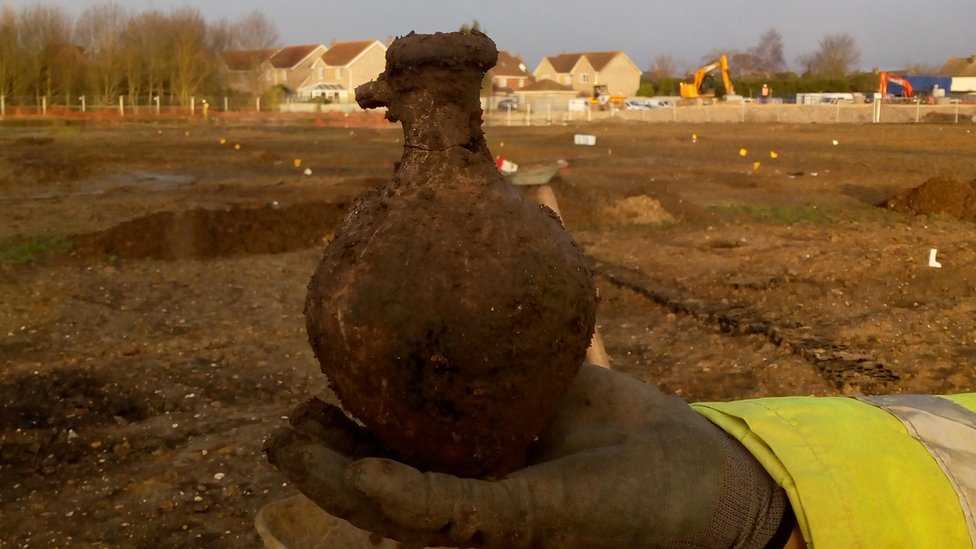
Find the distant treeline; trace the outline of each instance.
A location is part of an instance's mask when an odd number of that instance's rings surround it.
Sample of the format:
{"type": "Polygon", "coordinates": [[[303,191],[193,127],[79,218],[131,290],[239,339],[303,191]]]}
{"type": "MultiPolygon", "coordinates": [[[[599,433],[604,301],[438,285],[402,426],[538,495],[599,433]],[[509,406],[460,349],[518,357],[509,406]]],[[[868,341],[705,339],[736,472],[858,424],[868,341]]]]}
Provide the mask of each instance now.
{"type": "Polygon", "coordinates": [[[76,20],[59,7],[39,3],[17,10],[0,6],[0,93],[8,104],[36,104],[44,97],[51,104],[76,104],[81,96],[85,96],[89,105],[117,103],[119,96],[127,96],[133,103],[139,98],[162,97],[166,104],[186,105],[193,96],[229,93],[222,77],[220,53],[232,49],[260,50],[272,47],[277,41],[277,29],[261,13],[253,12],[234,22],[209,22],[193,7],[178,8],[167,13],[153,10],[135,13],[111,2],[86,9],[76,20]]]}

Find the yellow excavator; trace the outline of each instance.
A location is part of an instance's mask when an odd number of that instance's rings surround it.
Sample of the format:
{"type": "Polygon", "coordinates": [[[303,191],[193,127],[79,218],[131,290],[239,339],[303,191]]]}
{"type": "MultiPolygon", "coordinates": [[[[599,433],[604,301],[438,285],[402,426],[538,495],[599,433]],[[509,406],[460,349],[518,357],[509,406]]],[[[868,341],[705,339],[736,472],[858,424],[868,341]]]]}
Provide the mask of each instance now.
{"type": "Polygon", "coordinates": [[[607,85],[595,85],[593,93],[590,99],[591,108],[598,108],[601,110],[605,110],[609,109],[611,105],[619,109],[624,108],[625,97],[611,95],[607,85]]]}
{"type": "Polygon", "coordinates": [[[715,96],[714,89],[706,90],[704,85],[714,71],[720,70],[727,97],[735,94],[733,85],[730,77],[728,61],[726,55],[722,54],[718,60],[701,67],[694,73],[693,82],[679,82],[681,98],[690,99],[710,98],[715,96]]]}

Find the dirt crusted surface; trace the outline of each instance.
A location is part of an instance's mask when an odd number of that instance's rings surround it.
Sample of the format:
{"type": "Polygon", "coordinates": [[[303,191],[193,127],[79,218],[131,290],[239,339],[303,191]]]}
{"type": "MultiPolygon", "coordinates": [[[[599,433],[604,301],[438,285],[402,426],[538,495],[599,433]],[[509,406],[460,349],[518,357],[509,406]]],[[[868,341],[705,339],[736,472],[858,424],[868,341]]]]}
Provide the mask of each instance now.
{"type": "Polygon", "coordinates": [[[359,105],[388,107],[388,119],[402,123],[405,151],[387,185],[363,196],[328,247],[309,284],[306,312],[310,343],[343,406],[400,460],[419,468],[469,477],[500,477],[525,465],[527,447],[541,434],[578,369],[592,335],[596,311],[596,292],[582,252],[553,214],[522,194],[499,173],[484,139],[478,96],[485,70],[496,62],[495,44],[482,33],[411,34],[397,40],[388,50],[386,70],[375,80],[356,89],[359,105]]]}
{"type": "MultiPolygon", "coordinates": [[[[0,234],[4,257],[0,275],[0,532],[0,546],[259,546],[251,522],[261,504],[294,493],[260,455],[261,440],[297,402],[314,393],[332,399],[306,340],[302,311],[306,285],[327,239],[356,195],[387,179],[402,150],[400,129],[325,128],[309,123],[286,127],[202,126],[42,127],[5,132],[0,138],[0,234]],[[186,233],[162,247],[168,223],[186,233]]],[[[545,128],[488,127],[488,147],[523,165],[563,158],[570,164],[553,184],[564,218],[592,263],[601,297],[597,320],[614,367],[691,400],[744,398],[766,395],[973,391],[976,350],[973,224],[944,213],[894,211],[883,204],[936,177],[969,182],[976,173],[976,138],[965,125],[906,125],[644,124],[622,122],[545,128]],[[575,133],[596,135],[596,147],[573,146],[575,133]],[[940,268],[928,266],[933,248],[940,268]]]]}

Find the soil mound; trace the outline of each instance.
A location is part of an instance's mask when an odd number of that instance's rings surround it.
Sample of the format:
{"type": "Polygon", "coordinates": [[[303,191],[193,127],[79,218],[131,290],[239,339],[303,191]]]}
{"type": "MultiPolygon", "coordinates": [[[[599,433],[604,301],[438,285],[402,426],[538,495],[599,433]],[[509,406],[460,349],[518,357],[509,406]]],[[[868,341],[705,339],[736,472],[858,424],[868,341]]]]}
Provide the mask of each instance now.
{"type": "Polygon", "coordinates": [[[109,255],[124,258],[151,258],[169,260],[190,258],[195,259],[210,259],[227,256],[283,253],[323,245],[325,240],[343,220],[347,206],[345,202],[332,203],[315,201],[287,206],[271,204],[256,208],[233,208],[226,210],[195,209],[177,212],[159,212],[124,222],[103,231],[75,236],[75,253],[86,256],[109,255]]]}
{"type": "Polygon", "coordinates": [[[604,208],[604,217],[619,223],[636,224],[653,224],[670,223],[674,221],[674,217],[666,211],[659,201],[646,195],[638,195],[619,200],[604,208]]]}
{"type": "Polygon", "coordinates": [[[976,221],[976,180],[969,182],[962,182],[950,177],[940,176],[929,179],[921,185],[893,196],[881,204],[882,207],[908,215],[923,215],[938,214],[966,221],[976,221]]]}

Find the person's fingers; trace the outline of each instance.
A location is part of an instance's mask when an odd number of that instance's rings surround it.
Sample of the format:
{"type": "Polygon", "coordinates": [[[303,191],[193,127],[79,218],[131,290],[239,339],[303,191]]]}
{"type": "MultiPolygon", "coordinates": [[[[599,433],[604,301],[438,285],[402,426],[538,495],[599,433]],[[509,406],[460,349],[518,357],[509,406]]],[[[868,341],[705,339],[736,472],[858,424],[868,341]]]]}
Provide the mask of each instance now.
{"type": "Polygon", "coordinates": [[[351,488],[346,481],[349,458],[292,429],[278,429],[265,441],[264,448],[270,462],[277,468],[307,497],[329,514],[346,520],[358,527],[381,536],[398,540],[406,547],[415,548],[438,545],[437,541],[445,539],[433,533],[410,530],[389,520],[360,492],[351,488]]]}
{"type": "Polygon", "coordinates": [[[338,407],[327,403],[317,398],[313,398],[297,406],[289,416],[290,423],[297,430],[310,437],[320,441],[337,452],[354,460],[363,457],[385,455],[375,437],[364,428],[353,421],[338,407]]]}
{"type": "Polygon", "coordinates": [[[438,473],[424,473],[396,461],[385,459],[367,458],[353,463],[349,469],[349,485],[377,503],[389,519],[406,528],[438,533],[459,546],[523,547],[532,542],[527,534],[534,519],[534,512],[526,507],[518,483],[503,481],[486,481],[462,478],[438,473]]]}
{"type": "Polygon", "coordinates": [[[351,460],[347,457],[321,445],[311,438],[292,429],[283,428],[275,430],[265,442],[264,449],[270,462],[277,468],[307,496],[328,512],[341,518],[345,518],[362,505],[362,499],[355,491],[349,490],[345,483],[346,469],[351,460]]]}

